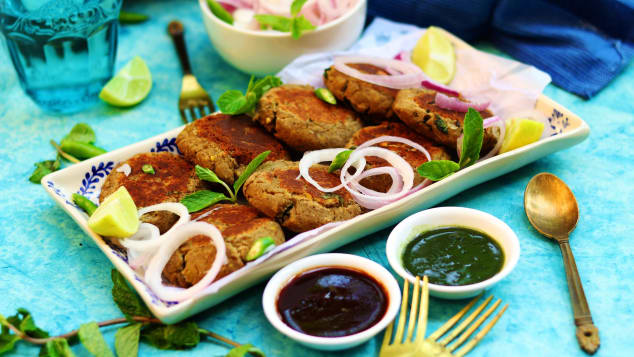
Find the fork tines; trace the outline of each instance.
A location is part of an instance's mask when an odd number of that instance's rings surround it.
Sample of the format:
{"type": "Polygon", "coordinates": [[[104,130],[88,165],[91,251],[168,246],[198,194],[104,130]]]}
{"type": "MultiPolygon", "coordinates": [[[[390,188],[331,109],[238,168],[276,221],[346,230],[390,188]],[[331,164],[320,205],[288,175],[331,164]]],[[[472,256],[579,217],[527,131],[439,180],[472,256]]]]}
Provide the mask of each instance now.
{"type": "Polygon", "coordinates": [[[507,309],[508,304],[502,307],[497,313],[471,340],[467,341],[471,336],[493,313],[501,303],[500,298],[490,306],[493,296],[489,297],[464,319],[463,318],[482,296],[483,292],[434,332],[428,338],[424,338],[427,322],[429,297],[428,296],[428,279],[426,275],[423,279],[422,289],[420,286],[420,278],[416,277],[416,283],[413,288],[412,303],[410,309],[406,337],[404,341],[405,325],[409,295],[409,285],[407,280],[404,281],[402,304],[394,340],[391,344],[394,321],[389,325],[386,331],[380,353],[381,356],[387,356],[391,357],[417,355],[424,356],[463,356],[473,349],[478,342],[487,334],[507,309]],[[461,319],[463,319],[458,326],[454,327],[461,319]],[[453,352],[461,346],[458,352],[453,352]],[[489,306],[484,313],[482,312],[489,306]]]}

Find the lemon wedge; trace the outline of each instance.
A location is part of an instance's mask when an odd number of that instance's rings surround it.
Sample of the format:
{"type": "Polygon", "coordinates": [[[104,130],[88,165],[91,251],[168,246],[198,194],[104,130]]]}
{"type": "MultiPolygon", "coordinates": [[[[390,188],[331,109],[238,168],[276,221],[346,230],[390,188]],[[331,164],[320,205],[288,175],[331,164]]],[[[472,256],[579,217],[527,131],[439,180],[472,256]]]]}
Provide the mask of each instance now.
{"type": "Polygon", "coordinates": [[[499,153],[504,153],[537,141],[540,139],[544,129],[544,124],[527,118],[512,118],[506,122],[506,134],[499,153]]]}
{"type": "Polygon", "coordinates": [[[442,30],[436,27],[430,26],[421,37],[412,51],[411,59],[413,63],[420,67],[430,78],[440,83],[447,84],[453,79],[455,72],[455,54],[453,46],[448,38],[443,34],[442,30]]]}
{"type": "Polygon", "coordinates": [[[122,107],[129,107],[137,104],[146,98],[152,87],[152,76],[146,64],[138,55],[129,62],[104,86],[99,95],[102,100],[111,105],[122,107]]]}
{"type": "Polygon", "coordinates": [[[139,225],[139,221],[137,208],[132,198],[126,188],[122,186],[116,191],[106,198],[90,217],[88,221],[88,225],[94,232],[103,236],[122,238],[128,237],[137,232],[139,225]]]}

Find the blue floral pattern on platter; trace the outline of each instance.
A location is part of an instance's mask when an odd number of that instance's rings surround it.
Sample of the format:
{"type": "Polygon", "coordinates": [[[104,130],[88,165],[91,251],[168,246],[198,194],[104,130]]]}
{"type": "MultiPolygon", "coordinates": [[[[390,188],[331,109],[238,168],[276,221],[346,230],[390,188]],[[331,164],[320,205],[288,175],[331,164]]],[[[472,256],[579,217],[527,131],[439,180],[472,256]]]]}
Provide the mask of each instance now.
{"type": "Polygon", "coordinates": [[[135,273],[134,277],[136,281],[140,283],[144,286],[146,291],[151,298],[151,303],[154,305],[162,305],[168,307],[170,307],[178,304],[178,302],[176,301],[166,301],[159,298],[156,295],[145,283],[143,280],[141,280],[135,273]]]}
{"type": "Polygon", "coordinates": [[[96,184],[100,182],[101,179],[106,177],[110,173],[114,167],[115,162],[111,161],[106,162],[100,162],[97,166],[92,165],[91,171],[85,173],[84,177],[82,180],[81,186],[77,192],[77,193],[82,195],[88,198],[94,194],[96,189],[96,184]]]}
{"type": "Polygon", "coordinates": [[[174,153],[181,154],[181,153],[177,146],[175,141],[177,137],[174,137],[170,139],[166,138],[162,141],[156,142],[155,147],[150,150],[152,152],[170,152],[174,153]]]}
{"type": "Polygon", "coordinates": [[[553,109],[552,113],[548,118],[549,125],[552,132],[551,137],[558,134],[562,134],[570,125],[569,118],[557,109],[553,109]]]}
{"type": "Polygon", "coordinates": [[[69,200],[61,189],[56,187],[54,183],[51,181],[47,181],[47,186],[59,197],[63,199],[66,203],[67,204],[76,208],[79,209],[79,207],[69,200]]]}

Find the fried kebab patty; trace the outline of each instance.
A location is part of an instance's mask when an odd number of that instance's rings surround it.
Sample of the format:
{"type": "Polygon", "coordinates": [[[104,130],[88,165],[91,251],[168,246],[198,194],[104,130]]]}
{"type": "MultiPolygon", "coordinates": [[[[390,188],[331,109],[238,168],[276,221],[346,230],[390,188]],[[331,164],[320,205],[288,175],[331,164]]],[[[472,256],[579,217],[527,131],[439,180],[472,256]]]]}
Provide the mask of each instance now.
{"type": "MultiPolygon", "coordinates": [[[[358,146],[369,140],[382,136],[395,136],[405,138],[413,141],[424,147],[429,153],[433,160],[450,160],[451,156],[445,147],[434,143],[425,137],[415,132],[400,122],[384,122],[379,125],[366,127],[358,131],[351,139],[348,143],[346,147],[353,147],[358,146]]],[[[416,172],[416,168],[427,161],[427,157],[420,151],[406,144],[395,142],[384,142],[373,145],[388,149],[396,153],[409,163],[414,171],[414,185],[421,183],[424,179],[416,172]]],[[[385,192],[390,188],[392,181],[388,174],[369,177],[361,181],[361,184],[366,187],[381,192],[385,192]]],[[[390,165],[385,160],[377,157],[366,157],[366,164],[368,169],[390,165]]]]}
{"type": "MultiPolygon", "coordinates": [[[[215,225],[221,231],[226,245],[227,262],[221,268],[216,280],[237,270],[244,266],[247,254],[254,242],[263,237],[271,237],[277,246],[285,241],[283,230],[274,220],[263,216],[253,207],[237,204],[217,204],[192,215],[192,220],[204,216],[200,221],[215,225]]],[[[179,247],[170,258],[163,271],[163,279],[173,285],[186,288],[193,285],[202,279],[213,263],[216,255],[216,248],[209,237],[199,235],[191,238],[179,247]]]]}
{"type": "Polygon", "coordinates": [[[289,155],[284,146],[247,116],[232,116],[224,114],[213,114],[188,124],[179,134],[176,140],[176,144],[187,160],[196,164],[210,169],[216,173],[219,178],[230,184],[242,173],[250,161],[262,152],[271,150],[267,160],[289,159],[289,155]]]}
{"type": "MultiPolygon", "coordinates": [[[[204,188],[204,185],[195,173],[193,165],[188,162],[178,155],[167,152],[159,152],[155,153],[144,153],[138,154],[119,164],[105,179],[100,196],[100,202],[124,185],[138,208],[145,207],[164,202],[178,202],[187,195],[204,188]],[[128,176],[116,170],[124,164],[128,164],[132,170],[128,176]],[[151,164],[155,173],[149,174],[142,171],[142,165],[151,164]]],[[[165,232],[177,221],[178,216],[170,212],[164,211],[154,211],[141,216],[141,221],[152,224],[158,227],[161,233],[165,232]]]]}
{"type": "MultiPolygon", "coordinates": [[[[392,104],[397,94],[398,90],[377,85],[352,77],[339,71],[332,66],[324,71],[324,82],[326,86],[335,96],[339,100],[350,104],[353,109],[367,118],[373,121],[381,121],[393,117],[392,104]]],[[[370,64],[356,63],[347,65],[366,74],[390,75],[381,68],[370,64]]]]}
{"type": "MultiPolygon", "coordinates": [[[[405,89],[399,91],[394,102],[393,107],[394,112],[406,125],[435,142],[446,146],[451,150],[455,150],[458,138],[463,134],[463,125],[465,113],[446,109],[440,107],[435,104],[436,91],[425,89],[405,89]]],[[[485,129],[483,143],[481,152],[486,153],[490,151],[495,145],[500,133],[498,127],[492,128],[485,129]]],[[[484,119],[494,115],[488,110],[484,110],[479,112],[484,119]]]]}
{"type": "Polygon", "coordinates": [[[329,104],[319,99],[315,94],[313,86],[287,84],[269,90],[258,102],[256,114],[254,120],[260,123],[277,138],[299,152],[336,147],[343,147],[353,134],[362,127],[362,122],[353,111],[343,107],[329,104]]]}
{"type": "MultiPolygon", "coordinates": [[[[243,192],[249,203],[267,216],[275,219],[284,227],[294,232],[302,232],[310,230],[330,222],[350,219],[362,213],[360,206],[355,202],[350,194],[344,189],[331,193],[321,192],[302,178],[298,179],[299,173],[298,163],[287,161],[266,162],[245,182],[243,192]]],[[[333,187],[340,184],[339,174],[328,174],[328,167],[323,165],[313,165],[309,171],[312,178],[325,187],[333,187]]]]}

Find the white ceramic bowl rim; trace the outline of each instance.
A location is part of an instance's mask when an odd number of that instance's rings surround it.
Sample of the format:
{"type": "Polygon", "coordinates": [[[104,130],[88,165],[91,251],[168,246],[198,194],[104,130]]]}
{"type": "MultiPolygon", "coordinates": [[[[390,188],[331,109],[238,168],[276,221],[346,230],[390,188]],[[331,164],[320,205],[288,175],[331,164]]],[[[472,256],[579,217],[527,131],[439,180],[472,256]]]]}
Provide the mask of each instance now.
{"type": "MultiPolygon", "coordinates": [[[[212,13],[205,0],[199,0],[200,6],[205,16],[210,17],[213,21],[226,28],[229,29],[246,34],[262,37],[291,37],[290,33],[274,31],[261,31],[242,29],[229,24],[221,20],[212,13]]],[[[355,14],[359,9],[368,0],[358,0],[355,6],[339,17],[323,25],[319,26],[314,30],[309,33],[317,33],[337,25],[355,14]]]]}
{"type": "Polygon", "coordinates": [[[291,338],[307,344],[329,346],[353,344],[355,342],[367,340],[381,331],[395,318],[401,303],[401,292],[397,281],[389,271],[379,264],[369,259],[355,255],[338,253],[328,253],[326,254],[319,254],[300,259],[290,264],[276,273],[268,282],[263,293],[262,303],[265,314],[270,323],[282,333],[291,338]],[[347,267],[366,272],[383,286],[388,296],[388,306],[383,316],[378,322],[367,329],[351,335],[339,337],[321,337],[309,335],[292,329],[281,320],[277,308],[277,298],[281,289],[291,280],[299,274],[310,269],[329,266],[336,267],[347,267]]]}
{"type": "MultiPolygon", "coordinates": [[[[496,283],[507,276],[514,268],[519,260],[520,250],[519,241],[516,235],[508,225],[496,217],[488,213],[474,209],[461,207],[438,207],[419,212],[410,216],[398,224],[393,230],[388,238],[386,245],[386,253],[390,264],[397,274],[415,284],[416,278],[404,268],[401,257],[402,253],[403,241],[414,239],[410,236],[411,230],[404,232],[402,231],[418,220],[423,216],[435,213],[449,214],[459,212],[460,214],[476,216],[480,219],[490,221],[502,231],[509,239],[510,244],[510,249],[506,249],[504,244],[496,237],[480,227],[466,224],[460,226],[474,229],[488,234],[500,245],[504,252],[505,258],[503,269],[490,278],[477,283],[465,285],[457,286],[438,285],[429,283],[429,289],[443,293],[464,293],[483,289],[496,283]],[[398,238],[403,235],[408,238],[398,238]]],[[[436,226],[439,228],[449,226],[441,222],[436,226]]]]}

